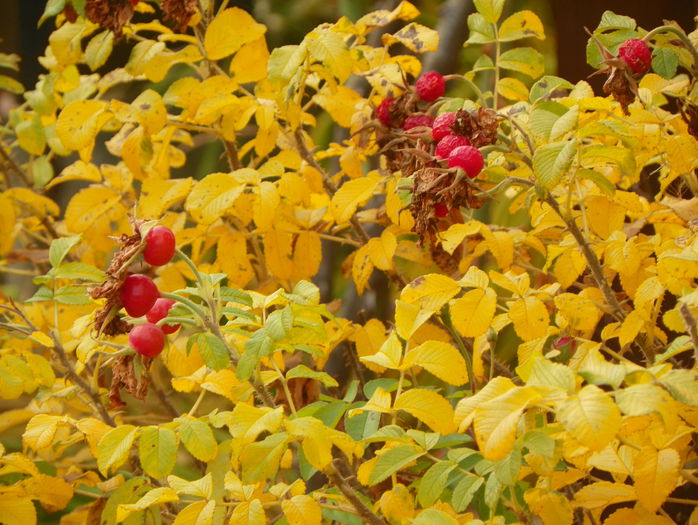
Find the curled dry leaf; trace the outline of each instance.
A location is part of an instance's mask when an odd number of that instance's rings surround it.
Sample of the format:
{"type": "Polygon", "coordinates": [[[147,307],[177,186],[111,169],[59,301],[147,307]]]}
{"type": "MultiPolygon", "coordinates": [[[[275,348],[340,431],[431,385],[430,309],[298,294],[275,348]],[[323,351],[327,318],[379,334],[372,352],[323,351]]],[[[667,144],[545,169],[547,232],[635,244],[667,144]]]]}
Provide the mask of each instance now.
{"type": "Polygon", "coordinates": [[[114,32],[116,36],[121,36],[124,25],[128,23],[133,15],[133,7],[130,0],[87,0],[85,7],[85,15],[90,21],[114,32]]]}
{"type": "Polygon", "coordinates": [[[190,20],[195,13],[197,4],[196,0],[162,0],[161,5],[165,19],[176,23],[175,29],[180,32],[186,31],[187,26],[190,20]]]}

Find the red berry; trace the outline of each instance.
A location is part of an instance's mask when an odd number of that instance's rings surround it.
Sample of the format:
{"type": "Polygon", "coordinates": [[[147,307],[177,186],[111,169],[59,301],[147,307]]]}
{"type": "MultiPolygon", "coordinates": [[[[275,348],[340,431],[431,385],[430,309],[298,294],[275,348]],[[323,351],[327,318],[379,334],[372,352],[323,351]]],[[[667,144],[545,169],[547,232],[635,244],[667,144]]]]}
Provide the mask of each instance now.
{"type": "Polygon", "coordinates": [[[418,127],[427,127],[431,128],[434,118],[428,115],[409,115],[405,120],[403,124],[403,129],[406,131],[413,128],[418,127]]]}
{"type": "Polygon", "coordinates": [[[469,145],[458,147],[452,150],[448,158],[449,167],[453,168],[454,167],[462,168],[466,173],[469,178],[475,178],[480,172],[484,165],[484,160],[480,151],[476,148],[469,145]]]}
{"type": "Polygon", "coordinates": [[[380,122],[387,127],[390,127],[392,115],[391,110],[391,104],[396,99],[392,98],[385,98],[376,109],[375,113],[380,122]]]}
{"type": "MultiPolygon", "coordinates": [[[[147,320],[152,323],[156,323],[167,316],[170,309],[176,303],[173,300],[165,298],[158,298],[153,306],[146,314],[147,320]]],[[[166,324],[161,326],[164,333],[169,334],[173,333],[179,329],[180,325],[170,325],[166,324]]]]}
{"type": "Polygon", "coordinates": [[[156,285],[149,277],[138,274],[127,276],[120,290],[120,297],[122,304],[130,316],[135,317],[139,317],[144,315],[152,308],[159,296],[159,292],[156,285]]]}
{"type": "Polygon", "coordinates": [[[466,137],[458,135],[447,135],[440,140],[437,145],[435,151],[435,156],[440,159],[448,158],[452,150],[461,146],[470,146],[470,141],[466,137]]]}
{"type": "Polygon", "coordinates": [[[165,338],[163,330],[153,323],[145,323],[134,326],[129,333],[129,344],[140,354],[150,358],[154,358],[162,352],[164,346],[165,338]]]}
{"type": "Polygon", "coordinates": [[[424,74],[416,81],[415,88],[418,95],[423,101],[432,102],[444,95],[445,91],[445,80],[443,76],[436,72],[432,71],[424,74]]]}
{"type": "Polygon", "coordinates": [[[161,266],[168,263],[173,257],[175,250],[175,237],[172,231],[168,228],[164,226],[156,226],[149,230],[146,236],[146,245],[143,253],[145,261],[152,266],[161,266]]]}
{"type": "Polygon", "coordinates": [[[437,142],[447,135],[452,134],[452,126],[455,121],[456,113],[450,112],[440,114],[436,117],[432,125],[432,138],[437,142]]]}
{"type": "Polygon", "coordinates": [[[650,49],[645,41],[640,39],[629,39],[622,44],[619,48],[619,56],[628,66],[634,73],[645,73],[649,68],[651,64],[651,53],[650,49]]]}
{"type": "Polygon", "coordinates": [[[442,218],[447,216],[449,212],[448,208],[445,204],[441,203],[436,203],[434,209],[435,216],[438,218],[442,218]]]}

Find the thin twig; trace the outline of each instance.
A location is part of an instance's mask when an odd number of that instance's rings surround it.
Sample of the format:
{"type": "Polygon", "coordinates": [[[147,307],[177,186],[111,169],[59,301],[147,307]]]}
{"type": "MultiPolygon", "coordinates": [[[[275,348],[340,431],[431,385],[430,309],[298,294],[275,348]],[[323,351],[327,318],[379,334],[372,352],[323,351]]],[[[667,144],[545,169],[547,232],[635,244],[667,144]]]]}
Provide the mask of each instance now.
{"type": "Polygon", "coordinates": [[[688,333],[691,339],[694,349],[694,363],[698,363],[698,329],[695,317],[691,313],[688,305],[684,303],[680,306],[679,310],[682,317],[686,325],[688,333]]]}
{"type": "Polygon", "coordinates": [[[348,501],[354,508],[359,516],[367,522],[373,525],[386,525],[386,522],[378,516],[368,507],[361,501],[353,489],[337,469],[334,463],[330,463],[329,467],[325,473],[332,484],[345,496],[348,501]]]}

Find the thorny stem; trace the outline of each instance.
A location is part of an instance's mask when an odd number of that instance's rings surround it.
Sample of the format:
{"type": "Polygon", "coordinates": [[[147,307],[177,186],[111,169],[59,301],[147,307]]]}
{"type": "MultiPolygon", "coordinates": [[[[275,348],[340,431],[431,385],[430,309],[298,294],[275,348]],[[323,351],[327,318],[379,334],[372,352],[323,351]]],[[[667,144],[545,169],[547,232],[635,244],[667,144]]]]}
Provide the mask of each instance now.
{"type": "Polygon", "coordinates": [[[694,363],[698,363],[698,329],[695,317],[691,313],[688,305],[684,303],[680,306],[679,310],[682,317],[686,325],[688,333],[691,339],[694,349],[694,363]]]}
{"type": "Polygon", "coordinates": [[[231,170],[237,170],[243,167],[239,159],[237,147],[234,141],[222,140],[224,145],[230,166],[231,170]]]}
{"type": "Polygon", "coordinates": [[[386,522],[378,516],[368,507],[361,501],[351,486],[342,476],[333,462],[331,462],[328,467],[325,473],[332,484],[345,496],[348,501],[354,508],[357,514],[367,522],[373,525],[386,525],[386,522]]]}

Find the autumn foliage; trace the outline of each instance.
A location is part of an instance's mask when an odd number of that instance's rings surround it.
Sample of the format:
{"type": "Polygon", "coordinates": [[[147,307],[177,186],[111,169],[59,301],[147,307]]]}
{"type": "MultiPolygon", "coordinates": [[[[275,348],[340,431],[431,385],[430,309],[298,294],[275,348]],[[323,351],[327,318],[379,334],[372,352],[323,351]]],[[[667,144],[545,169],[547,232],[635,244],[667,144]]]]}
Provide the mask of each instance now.
{"type": "MultiPolygon", "coordinates": [[[[466,73],[445,76],[421,70],[420,54],[438,49],[438,32],[414,21],[420,14],[412,3],[318,26],[298,44],[268,49],[264,26],[241,8],[208,0],[48,0],[42,22],[55,25],[41,63],[46,71],[31,90],[0,74],[0,88],[16,93],[18,103],[0,129],[0,408],[0,524],[31,525],[50,519],[63,524],[417,524],[667,525],[698,522],[696,432],[698,424],[698,142],[698,36],[671,23],[646,32],[631,18],[607,11],[590,35],[586,59],[604,78],[603,92],[547,74],[537,43],[545,38],[543,24],[533,11],[504,12],[505,0],[475,0],[466,45],[480,50],[466,73]],[[364,295],[379,275],[386,281],[395,314],[385,318],[348,317],[340,297],[347,288],[364,295]],[[336,290],[322,290],[313,283],[329,251],[347,255],[334,269],[336,290]],[[211,146],[217,159],[203,170],[195,153],[211,146]],[[118,46],[129,49],[126,64],[114,63],[118,46]],[[316,130],[331,123],[336,130],[331,141],[316,130]]],[[[0,54],[0,66],[17,67],[17,57],[0,54]]]]}

